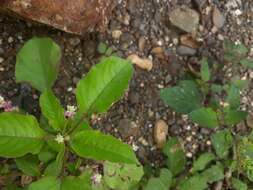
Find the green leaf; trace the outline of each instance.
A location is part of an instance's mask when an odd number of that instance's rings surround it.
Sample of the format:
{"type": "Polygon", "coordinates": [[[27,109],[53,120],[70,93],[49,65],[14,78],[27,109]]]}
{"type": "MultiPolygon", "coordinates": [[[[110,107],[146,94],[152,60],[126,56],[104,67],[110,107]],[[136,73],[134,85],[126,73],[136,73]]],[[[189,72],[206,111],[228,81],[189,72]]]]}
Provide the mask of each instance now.
{"type": "Polygon", "coordinates": [[[159,179],[160,177],[160,179],[167,188],[170,188],[172,184],[172,180],[173,180],[172,178],[173,176],[170,170],[166,169],[167,168],[162,168],[160,174],[159,179]]]}
{"type": "Polygon", "coordinates": [[[41,110],[43,114],[48,120],[50,125],[57,131],[61,131],[64,129],[66,122],[66,120],[64,114],[64,110],[61,105],[60,102],[55,96],[51,90],[46,90],[48,91],[43,92],[41,96],[40,97],[40,104],[41,110]]]}
{"type": "Polygon", "coordinates": [[[201,61],[201,69],[200,71],[202,80],[205,82],[209,81],[211,76],[210,72],[207,58],[203,58],[201,61]]]}
{"type": "Polygon", "coordinates": [[[211,141],[216,153],[219,157],[223,159],[227,157],[229,153],[230,149],[233,145],[233,139],[232,134],[228,131],[230,130],[223,130],[216,133],[211,136],[211,141]]]}
{"type": "Polygon", "coordinates": [[[214,111],[210,108],[202,108],[195,110],[189,114],[190,119],[194,122],[198,124],[203,127],[212,128],[218,127],[219,125],[217,115],[215,111],[214,111]]]}
{"type": "Polygon", "coordinates": [[[60,57],[60,49],[58,45],[53,42],[50,38],[33,38],[26,43],[22,48],[17,55],[17,59],[15,73],[17,83],[18,82],[26,82],[30,83],[33,87],[42,92],[52,87],[57,77],[58,70],[60,57]]]}
{"type": "Polygon", "coordinates": [[[236,190],[248,190],[248,188],[247,184],[240,180],[235,178],[233,178],[231,179],[232,185],[232,187],[236,190]]]}
{"type": "Polygon", "coordinates": [[[62,144],[61,149],[56,158],[56,160],[49,164],[44,173],[45,176],[58,176],[60,175],[62,170],[63,164],[65,157],[64,158],[65,154],[65,146],[63,145],[62,144]]]}
{"type": "Polygon", "coordinates": [[[37,181],[36,181],[29,185],[28,190],[91,190],[90,174],[85,172],[85,173],[78,177],[70,176],[65,177],[61,180],[57,178],[52,176],[48,177],[44,177],[41,179],[37,181]]]}
{"type": "Polygon", "coordinates": [[[29,185],[28,190],[61,190],[61,184],[60,180],[55,177],[44,177],[40,179],[41,180],[36,181],[29,185]]]}
{"type": "Polygon", "coordinates": [[[225,114],[224,120],[226,125],[231,126],[231,125],[235,125],[241,122],[246,119],[248,113],[243,111],[232,110],[228,110],[225,114]]]}
{"type": "Polygon", "coordinates": [[[68,176],[63,179],[61,187],[61,190],[92,190],[91,185],[91,176],[90,172],[84,172],[81,176],[77,177],[73,176],[68,176]]]}
{"type": "Polygon", "coordinates": [[[236,86],[232,84],[229,89],[228,91],[228,95],[226,99],[227,103],[228,102],[231,109],[237,109],[240,105],[240,91],[236,86]]]}
{"type": "Polygon", "coordinates": [[[164,102],[170,107],[174,110],[179,113],[187,114],[196,109],[200,108],[201,106],[201,96],[197,88],[196,84],[192,81],[184,81],[180,82],[179,86],[169,88],[161,90],[160,95],[164,102]]]}
{"type": "Polygon", "coordinates": [[[197,190],[203,190],[207,189],[208,185],[207,187],[207,183],[205,179],[206,178],[201,177],[203,176],[197,175],[192,177],[191,177],[180,185],[179,190],[190,190],[188,189],[197,190]]]}
{"type": "Polygon", "coordinates": [[[201,173],[203,174],[201,174],[204,179],[205,177],[205,180],[209,183],[211,183],[219,181],[223,179],[224,177],[224,170],[221,164],[217,164],[212,166],[208,169],[203,172],[201,173]]]}
{"type": "Polygon", "coordinates": [[[215,156],[213,154],[209,153],[204,153],[200,155],[196,161],[194,161],[193,166],[191,170],[192,173],[196,173],[195,172],[204,170],[209,163],[215,159],[215,156]]]}
{"type": "Polygon", "coordinates": [[[220,94],[223,90],[223,86],[222,85],[212,84],[211,86],[211,90],[215,93],[216,93],[220,94]]]}
{"type": "Polygon", "coordinates": [[[238,164],[240,167],[241,171],[243,171],[244,175],[247,176],[250,181],[253,182],[253,142],[251,138],[250,140],[250,135],[249,137],[245,137],[239,140],[237,147],[238,160],[238,164]]]}
{"type": "Polygon", "coordinates": [[[51,149],[47,144],[45,144],[38,155],[39,160],[42,162],[47,163],[53,159],[55,159],[56,155],[56,152],[51,149]]]}
{"type": "Polygon", "coordinates": [[[169,169],[173,174],[174,176],[178,174],[184,170],[185,169],[186,159],[184,151],[178,139],[176,138],[171,138],[166,144],[163,149],[163,153],[167,156],[167,160],[166,163],[169,169]]]}
{"type": "Polygon", "coordinates": [[[138,183],[141,179],[144,173],[143,170],[142,166],[138,166],[133,164],[122,164],[106,162],[104,164],[104,178],[105,184],[112,189],[123,190],[128,190],[138,184],[138,183]]]}
{"type": "Polygon", "coordinates": [[[240,63],[245,67],[251,69],[253,69],[253,60],[251,59],[243,59],[243,61],[242,59],[240,63]]]}
{"type": "Polygon", "coordinates": [[[15,159],[16,164],[19,170],[20,170],[25,174],[31,176],[39,176],[40,174],[39,165],[39,161],[37,157],[38,156],[30,155],[26,155],[26,156],[19,158],[15,159]]]}
{"type": "Polygon", "coordinates": [[[233,85],[234,85],[240,90],[247,89],[249,85],[249,81],[247,80],[241,80],[240,78],[236,77],[232,80],[233,85]]]}
{"type": "Polygon", "coordinates": [[[166,185],[160,180],[162,179],[156,178],[153,178],[149,179],[149,180],[146,187],[145,186],[144,190],[159,190],[157,189],[162,190],[168,190],[168,187],[164,186],[166,185]]]}
{"type": "Polygon", "coordinates": [[[233,42],[229,40],[225,40],[224,43],[225,54],[224,55],[225,60],[233,62],[237,62],[237,61],[239,62],[241,58],[245,57],[247,55],[248,51],[248,49],[242,44],[236,44],[233,42]]]}
{"type": "Polygon", "coordinates": [[[132,76],[133,72],[133,68],[130,62],[117,57],[110,57],[104,59],[98,64],[92,68],[88,74],[83,79],[79,81],[76,92],[77,100],[79,107],[79,112],[88,114],[89,115],[93,113],[102,113],[107,111],[109,107],[123,95],[124,91],[128,86],[128,84],[132,76]]]}
{"type": "Polygon", "coordinates": [[[45,135],[43,131],[40,129],[38,124],[36,120],[33,116],[23,115],[15,113],[6,113],[0,113],[0,156],[3,157],[14,158],[23,156],[28,153],[34,153],[32,154],[38,153],[43,145],[44,141],[43,139],[45,135]]]}
{"type": "Polygon", "coordinates": [[[110,47],[106,50],[105,55],[107,56],[111,56],[113,52],[113,49],[110,47]]]}
{"type": "Polygon", "coordinates": [[[107,49],[107,45],[105,43],[101,42],[100,42],[97,48],[98,52],[101,54],[105,54],[107,49]]]}
{"type": "Polygon", "coordinates": [[[129,145],[123,143],[117,139],[112,136],[108,135],[105,135],[98,131],[92,131],[86,130],[88,131],[84,131],[77,133],[72,137],[71,136],[70,144],[71,148],[80,156],[82,157],[89,158],[97,160],[107,160],[111,162],[118,162],[130,164],[138,164],[138,161],[132,149],[129,145]]]}

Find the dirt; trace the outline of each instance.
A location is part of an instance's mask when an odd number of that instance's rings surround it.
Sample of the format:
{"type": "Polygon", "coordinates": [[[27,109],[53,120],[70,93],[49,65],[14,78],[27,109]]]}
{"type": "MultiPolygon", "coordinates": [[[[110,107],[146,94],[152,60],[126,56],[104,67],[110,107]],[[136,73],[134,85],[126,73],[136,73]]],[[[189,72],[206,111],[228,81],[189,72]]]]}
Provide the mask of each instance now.
{"type": "MultiPolygon", "coordinates": [[[[163,157],[160,150],[156,148],[154,141],[153,134],[155,123],[162,118],[169,126],[168,138],[172,136],[179,136],[185,146],[186,154],[190,161],[203,151],[211,150],[210,134],[211,130],[200,128],[192,123],[184,116],[179,116],[166,107],[159,97],[159,90],[176,84],[189,68],[199,68],[198,60],[205,56],[213,60],[212,65],[221,64],[223,60],[222,42],[226,38],[243,43],[251,49],[250,57],[253,56],[253,0],[226,0],[222,1],[214,0],[121,0],[113,12],[113,16],[105,33],[96,33],[88,34],[82,37],[65,33],[40,24],[23,21],[4,15],[0,15],[0,58],[4,58],[0,65],[0,94],[28,112],[38,114],[38,93],[25,84],[16,84],[14,76],[15,58],[17,52],[27,40],[35,36],[45,36],[53,38],[62,48],[62,57],[59,77],[55,86],[54,90],[65,106],[74,104],[75,100],[74,95],[75,86],[78,81],[91,67],[97,63],[101,55],[95,50],[100,42],[105,42],[122,57],[127,57],[131,54],[137,54],[141,57],[151,59],[154,67],[149,71],[135,67],[135,73],[130,85],[129,89],[122,100],[114,105],[107,114],[98,117],[93,120],[93,127],[114,135],[133,146],[140,160],[144,163],[149,163],[156,167],[163,164],[163,157]],[[177,28],[169,22],[169,13],[178,6],[188,7],[196,11],[201,16],[197,31],[193,34],[195,42],[181,44],[180,38],[187,33],[177,28]],[[213,14],[213,9],[219,9],[218,13],[213,14]],[[116,31],[120,36],[114,35],[116,31]],[[213,24],[214,19],[217,27],[213,24]]],[[[230,65],[226,65],[222,72],[214,73],[217,80],[223,81],[228,78],[229,80],[237,75],[241,78],[246,78],[250,80],[250,89],[243,93],[243,108],[253,112],[252,100],[253,96],[253,73],[243,68],[240,73],[232,73],[230,65]]],[[[247,126],[242,126],[237,130],[247,130],[247,126]]]]}

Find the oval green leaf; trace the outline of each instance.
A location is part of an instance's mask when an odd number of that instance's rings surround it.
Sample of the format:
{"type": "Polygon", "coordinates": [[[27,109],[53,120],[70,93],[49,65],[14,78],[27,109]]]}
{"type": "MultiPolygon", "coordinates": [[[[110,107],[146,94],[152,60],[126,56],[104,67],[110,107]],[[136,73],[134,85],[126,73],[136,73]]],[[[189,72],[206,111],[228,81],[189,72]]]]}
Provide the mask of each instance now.
{"type": "Polygon", "coordinates": [[[84,131],[77,133],[72,137],[71,136],[70,144],[71,148],[80,156],[85,158],[89,158],[97,160],[107,160],[111,162],[118,162],[132,164],[138,164],[138,161],[133,150],[132,150],[131,146],[128,145],[123,143],[117,139],[112,136],[108,135],[105,135],[98,131],[94,131],[86,130],[88,131],[84,131]]]}
{"type": "Polygon", "coordinates": [[[0,116],[0,156],[5,157],[13,158],[15,157],[19,157],[23,156],[28,153],[34,153],[32,154],[38,153],[44,142],[43,139],[44,135],[44,131],[40,129],[36,119],[32,116],[28,116],[15,113],[1,113],[0,116]]]}
{"type": "Polygon", "coordinates": [[[117,57],[110,57],[104,59],[98,64],[92,68],[90,72],[78,83],[76,92],[77,100],[79,107],[79,112],[88,114],[89,115],[93,113],[102,113],[107,111],[109,107],[123,95],[124,91],[128,86],[128,84],[133,73],[133,68],[130,62],[117,57]]]}
{"type": "Polygon", "coordinates": [[[49,38],[33,38],[26,43],[22,48],[17,55],[17,59],[15,73],[17,82],[26,82],[41,92],[52,87],[57,77],[59,63],[60,57],[60,47],[49,38]]]}
{"type": "Polygon", "coordinates": [[[199,92],[196,84],[192,81],[181,81],[179,85],[174,87],[168,88],[161,90],[160,95],[164,102],[171,108],[175,111],[179,113],[187,114],[196,109],[200,108],[201,106],[201,96],[199,92]]]}
{"type": "Polygon", "coordinates": [[[216,112],[212,110],[214,109],[208,108],[202,108],[195,110],[189,114],[190,119],[194,122],[198,124],[203,127],[210,128],[214,128],[218,126],[219,125],[218,120],[218,118],[216,112]]]}
{"type": "Polygon", "coordinates": [[[60,102],[50,89],[46,91],[41,94],[40,99],[40,105],[42,113],[48,120],[50,125],[57,131],[61,131],[65,128],[66,120],[64,114],[64,110],[61,105],[60,102]]]}

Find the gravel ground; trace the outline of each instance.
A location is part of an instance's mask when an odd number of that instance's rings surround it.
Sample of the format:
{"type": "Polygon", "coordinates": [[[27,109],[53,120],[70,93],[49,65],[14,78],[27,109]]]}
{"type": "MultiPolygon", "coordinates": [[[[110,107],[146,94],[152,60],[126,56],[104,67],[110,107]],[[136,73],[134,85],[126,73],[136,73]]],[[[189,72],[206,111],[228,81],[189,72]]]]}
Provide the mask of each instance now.
{"type": "MultiPolygon", "coordinates": [[[[253,4],[252,0],[150,0],[119,0],[119,4],[113,13],[113,17],[106,32],[102,34],[89,34],[83,37],[68,34],[39,24],[21,21],[4,15],[0,15],[0,94],[31,113],[38,114],[38,93],[26,85],[17,85],[14,80],[15,55],[25,41],[34,36],[47,36],[52,38],[61,46],[63,53],[59,78],[55,86],[55,91],[65,106],[74,104],[74,90],[77,82],[99,59],[100,55],[96,50],[99,42],[105,42],[123,58],[133,54],[152,61],[152,69],[149,71],[136,66],[136,71],[128,91],[122,100],[116,104],[107,114],[94,118],[93,123],[94,127],[114,135],[131,144],[136,151],[138,156],[143,163],[151,163],[156,166],[163,164],[163,157],[156,145],[154,139],[154,127],[159,120],[163,120],[168,126],[168,136],[179,136],[185,146],[186,154],[190,161],[202,151],[211,150],[210,134],[212,130],[200,128],[192,123],[184,116],[180,116],[174,113],[162,103],[159,97],[159,90],[176,84],[189,68],[199,69],[198,60],[204,56],[214,60],[213,65],[221,63],[223,59],[222,43],[226,38],[243,43],[251,49],[249,56],[253,57],[253,4]],[[173,18],[173,13],[176,9],[192,16],[185,20],[179,17],[173,18]],[[188,19],[197,23],[193,26],[187,26],[188,19]],[[184,8],[178,9],[179,5],[184,8]],[[188,31],[193,28],[192,33],[188,31]]],[[[242,93],[243,107],[253,113],[253,105],[252,101],[253,95],[253,73],[245,69],[236,74],[228,63],[223,71],[217,72],[215,76],[219,81],[229,80],[235,76],[250,80],[250,89],[242,93]]],[[[237,127],[239,132],[247,131],[248,125],[241,124],[237,127]]]]}

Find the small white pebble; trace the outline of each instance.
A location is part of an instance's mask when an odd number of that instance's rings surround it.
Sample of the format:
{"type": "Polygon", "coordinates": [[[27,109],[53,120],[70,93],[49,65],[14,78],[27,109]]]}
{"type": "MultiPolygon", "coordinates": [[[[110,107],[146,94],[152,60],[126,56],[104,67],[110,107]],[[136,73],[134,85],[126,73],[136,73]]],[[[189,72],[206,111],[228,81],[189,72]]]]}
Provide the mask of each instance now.
{"type": "Polygon", "coordinates": [[[134,151],[138,151],[139,147],[140,146],[138,146],[134,143],[133,142],[132,147],[134,151]]]}
{"type": "Polygon", "coordinates": [[[191,152],[187,152],[186,157],[191,158],[192,158],[193,154],[191,152]]]}
{"type": "Polygon", "coordinates": [[[210,146],[211,145],[211,141],[209,140],[205,143],[210,146]]]}
{"type": "Polygon", "coordinates": [[[71,87],[70,87],[66,90],[69,92],[70,92],[74,89],[71,87]]]}
{"type": "Polygon", "coordinates": [[[9,37],[8,39],[8,43],[12,43],[14,40],[14,38],[13,37],[9,37]]]}
{"type": "Polygon", "coordinates": [[[191,142],[192,140],[192,136],[188,136],[186,139],[186,141],[191,142]]]}
{"type": "Polygon", "coordinates": [[[249,76],[252,80],[253,78],[253,72],[250,72],[249,76]]]}
{"type": "Polygon", "coordinates": [[[0,62],[1,64],[4,60],[4,58],[0,57],[0,62]]]}

